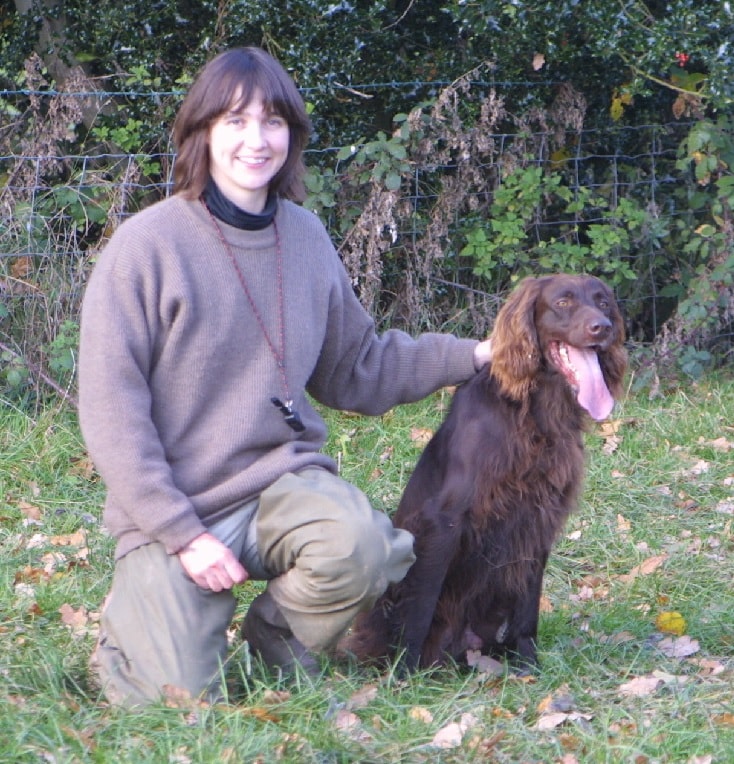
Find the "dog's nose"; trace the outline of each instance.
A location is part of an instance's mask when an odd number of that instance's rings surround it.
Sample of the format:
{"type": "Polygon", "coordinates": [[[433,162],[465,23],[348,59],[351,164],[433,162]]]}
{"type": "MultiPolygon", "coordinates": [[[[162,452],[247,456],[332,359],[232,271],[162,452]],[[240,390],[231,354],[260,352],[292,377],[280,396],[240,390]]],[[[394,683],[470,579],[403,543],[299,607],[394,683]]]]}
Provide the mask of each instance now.
{"type": "Polygon", "coordinates": [[[611,324],[610,320],[605,317],[599,317],[589,322],[587,326],[587,330],[590,336],[595,339],[601,338],[607,335],[611,329],[612,324],[611,324]]]}

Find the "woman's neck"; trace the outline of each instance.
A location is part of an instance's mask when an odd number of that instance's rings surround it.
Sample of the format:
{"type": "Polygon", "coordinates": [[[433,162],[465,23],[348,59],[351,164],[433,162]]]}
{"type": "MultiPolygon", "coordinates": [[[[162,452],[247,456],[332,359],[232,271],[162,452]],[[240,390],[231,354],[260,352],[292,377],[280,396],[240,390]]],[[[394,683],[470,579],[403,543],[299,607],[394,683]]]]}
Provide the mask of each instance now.
{"type": "Polygon", "coordinates": [[[202,195],[203,200],[210,211],[218,218],[229,225],[246,230],[260,230],[271,224],[275,214],[277,205],[277,197],[273,194],[268,195],[263,211],[258,214],[251,213],[239,207],[223,194],[215,182],[210,178],[202,195]]]}

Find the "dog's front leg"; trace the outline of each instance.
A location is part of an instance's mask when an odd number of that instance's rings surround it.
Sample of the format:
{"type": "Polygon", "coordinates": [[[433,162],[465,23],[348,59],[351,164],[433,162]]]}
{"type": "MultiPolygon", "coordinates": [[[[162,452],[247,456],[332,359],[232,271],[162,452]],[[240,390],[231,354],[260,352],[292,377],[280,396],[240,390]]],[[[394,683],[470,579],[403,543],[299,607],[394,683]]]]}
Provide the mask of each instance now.
{"type": "MultiPolygon", "coordinates": [[[[415,517],[417,521],[409,528],[415,537],[416,561],[399,587],[399,594],[394,605],[391,628],[400,649],[404,651],[401,660],[402,668],[409,671],[415,670],[421,663],[424,644],[429,634],[448,569],[457,554],[461,530],[460,524],[456,520],[456,512],[447,510],[439,498],[427,500],[415,517]]],[[[430,656],[429,663],[437,660],[438,656],[430,656]]],[[[423,665],[427,664],[424,656],[423,665]]]]}
{"type": "Polygon", "coordinates": [[[536,669],[538,665],[537,652],[537,634],[540,602],[544,573],[548,555],[544,554],[541,559],[534,561],[529,575],[527,588],[525,592],[518,600],[512,620],[511,632],[516,635],[516,642],[514,646],[512,662],[521,672],[525,673],[536,669]]]}

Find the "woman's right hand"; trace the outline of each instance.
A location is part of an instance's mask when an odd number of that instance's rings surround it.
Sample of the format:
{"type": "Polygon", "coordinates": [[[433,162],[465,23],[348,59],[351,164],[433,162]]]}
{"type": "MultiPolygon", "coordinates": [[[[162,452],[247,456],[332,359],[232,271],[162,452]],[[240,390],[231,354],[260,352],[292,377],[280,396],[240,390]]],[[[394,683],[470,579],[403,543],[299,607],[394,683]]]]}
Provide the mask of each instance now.
{"type": "Polygon", "coordinates": [[[211,534],[206,532],[191,541],[188,545],[178,552],[178,556],[185,571],[194,582],[202,588],[217,592],[230,589],[235,585],[242,583],[249,577],[246,570],[228,547],[211,534]]]}

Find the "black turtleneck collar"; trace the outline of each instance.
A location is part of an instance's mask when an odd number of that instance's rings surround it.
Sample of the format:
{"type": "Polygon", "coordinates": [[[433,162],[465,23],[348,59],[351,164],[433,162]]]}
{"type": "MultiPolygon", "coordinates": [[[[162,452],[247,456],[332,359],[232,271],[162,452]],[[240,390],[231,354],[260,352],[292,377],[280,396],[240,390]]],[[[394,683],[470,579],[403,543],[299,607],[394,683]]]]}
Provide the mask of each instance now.
{"type": "Polygon", "coordinates": [[[247,230],[262,230],[271,224],[275,215],[277,204],[277,197],[273,194],[268,195],[265,206],[262,213],[258,214],[249,213],[236,205],[222,193],[220,189],[211,177],[203,193],[203,199],[210,212],[224,222],[236,228],[247,230]]]}

